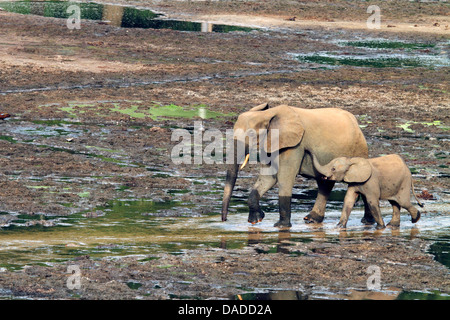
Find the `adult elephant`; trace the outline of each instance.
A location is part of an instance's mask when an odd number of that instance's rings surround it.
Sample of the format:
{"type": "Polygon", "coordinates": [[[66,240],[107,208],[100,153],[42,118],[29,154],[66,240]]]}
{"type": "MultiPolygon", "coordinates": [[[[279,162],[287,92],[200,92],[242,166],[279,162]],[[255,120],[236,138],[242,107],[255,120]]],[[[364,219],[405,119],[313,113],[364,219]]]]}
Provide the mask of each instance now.
{"type": "MultiPolygon", "coordinates": [[[[238,149],[240,145],[248,154],[249,150],[249,142],[241,132],[256,131],[258,144],[265,142],[268,138],[259,136],[258,132],[266,130],[268,137],[276,128],[279,135],[278,145],[275,151],[268,146],[268,154],[278,152],[278,166],[276,172],[272,174],[260,174],[251,191],[248,199],[249,213],[248,221],[252,224],[261,221],[264,217],[264,213],[261,209],[259,203],[261,197],[278,182],[279,194],[279,210],[280,218],[275,227],[291,227],[291,203],[292,191],[297,174],[316,180],[318,185],[318,194],[314,205],[310,213],[304,218],[306,223],[321,223],[324,218],[326,203],[335,182],[321,179],[321,174],[314,169],[311,156],[305,149],[311,151],[321,163],[327,163],[337,157],[368,157],[368,148],[364,136],[359,127],[356,119],[351,113],[337,108],[303,109],[282,105],[272,108],[266,103],[255,107],[239,116],[234,126],[234,147],[238,149]]],[[[234,162],[228,166],[222,205],[222,221],[226,221],[232,192],[238,175],[240,164],[245,156],[235,151],[234,162]]],[[[371,223],[373,220],[366,204],[364,220],[371,223]]],[[[263,168],[269,164],[262,164],[263,168]]]]}

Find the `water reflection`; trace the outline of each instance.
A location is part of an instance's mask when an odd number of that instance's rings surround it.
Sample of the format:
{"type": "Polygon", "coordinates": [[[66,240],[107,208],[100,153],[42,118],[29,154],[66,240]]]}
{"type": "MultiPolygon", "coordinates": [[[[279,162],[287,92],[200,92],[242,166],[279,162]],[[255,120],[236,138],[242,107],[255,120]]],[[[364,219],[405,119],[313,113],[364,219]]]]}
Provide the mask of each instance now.
{"type": "Polygon", "coordinates": [[[117,26],[115,27],[120,27],[122,23],[124,8],[123,6],[111,5],[106,5],[106,3],[103,7],[103,11],[102,18],[103,21],[108,21],[110,25],[117,26]]]}
{"type": "MultiPolygon", "coordinates": [[[[415,227],[410,228],[408,232],[403,232],[401,233],[399,229],[392,229],[388,228],[379,230],[367,226],[366,229],[359,233],[353,232],[348,232],[345,230],[339,230],[337,238],[333,235],[328,234],[324,228],[320,225],[313,225],[312,230],[308,237],[304,237],[304,234],[300,234],[296,232],[292,232],[288,228],[279,230],[274,238],[274,233],[268,233],[264,229],[252,226],[248,228],[246,245],[251,246],[261,244],[277,244],[275,252],[291,253],[291,250],[285,250],[284,248],[291,245],[294,242],[308,242],[316,240],[321,241],[335,241],[358,238],[378,238],[384,236],[398,237],[401,236],[411,240],[417,238],[420,233],[419,228],[415,227]]],[[[233,248],[235,245],[235,239],[224,236],[221,239],[219,247],[223,249],[233,248]],[[231,246],[227,245],[231,241],[231,246]]],[[[448,249],[449,247],[446,241],[439,241],[432,247],[439,251],[441,248],[448,249]]],[[[448,254],[448,250],[443,250],[442,253],[444,255],[448,254]]]]}
{"type": "Polygon", "coordinates": [[[127,6],[108,4],[104,4],[92,2],[86,3],[62,1],[9,1],[5,2],[0,2],[0,7],[7,11],[23,14],[32,14],[41,16],[67,19],[72,14],[67,12],[69,5],[77,5],[80,9],[81,19],[101,21],[104,24],[108,24],[116,27],[129,28],[169,29],[180,31],[211,32],[228,33],[226,32],[241,31],[247,32],[253,30],[253,28],[207,23],[209,22],[196,22],[177,20],[164,19],[163,15],[147,9],[143,9],[127,6]]]}
{"type": "Polygon", "coordinates": [[[231,298],[235,300],[294,300],[333,299],[360,300],[395,300],[400,298],[402,293],[401,289],[395,288],[390,288],[384,291],[378,291],[360,290],[352,289],[344,293],[335,293],[323,291],[313,292],[315,291],[308,292],[304,292],[292,290],[286,290],[272,291],[260,293],[250,293],[238,294],[231,298]]]}
{"type": "Polygon", "coordinates": [[[213,24],[211,23],[206,22],[202,22],[201,25],[201,32],[213,32],[213,24]]]}
{"type": "Polygon", "coordinates": [[[323,288],[317,288],[306,291],[286,290],[271,290],[267,292],[254,292],[237,294],[231,297],[232,300],[299,300],[345,299],[346,300],[450,300],[450,296],[439,292],[440,291],[427,292],[405,291],[399,288],[391,287],[378,291],[351,289],[341,293],[331,292],[323,288]]]}

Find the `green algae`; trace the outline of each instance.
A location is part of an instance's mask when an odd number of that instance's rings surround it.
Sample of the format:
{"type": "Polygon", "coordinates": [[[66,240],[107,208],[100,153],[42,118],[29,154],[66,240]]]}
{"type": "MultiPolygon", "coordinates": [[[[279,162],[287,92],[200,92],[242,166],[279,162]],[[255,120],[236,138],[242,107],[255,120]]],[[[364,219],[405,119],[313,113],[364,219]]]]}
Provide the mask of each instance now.
{"type": "Polygon", "coordinates": [[[18,141],[12,137],[11,136],[3,135],[1,137],[0,135],[0,140],[9,141],[7,142],[13,143],[17,143],[18,141]]]}
{"type": "Polygon", "coordinates": [[[316,55],[311,56],[301,56],[297,58],[301,61],[305,62],[338,66],[370,67],[373,68],[396,68],[419,67],[426,67],[429,65],[416,58],[385,57],[374,58],[360,57],[348,57],[334,56],[316,55]]]}
{"type": "Polygon", "coordinates": [[[173,104],[163,105],[157,103],[145,104],[141,101],[118,101],[116,102],[69,102],[65,105],[43,105],[39,107],[49,107],[61,111],[66,112],[70,118],[76,118],[84,114],[93,113],[97,116],[102,117],[110,116],[116,113],[126,115],[133,119],[144,119],[148,118],[156,121],[160,120],[181,118],[190,119],[196,118],[207,119],[235,116],[235,113],[225,113],[214,111],[208,106],[203,104],[188,106],[181,106],[173,104]]]}
{"type": "Polygon", "coordinates": [[[148,117],[154,120],[160,120],[170,118],[186,118],[190,119],[192,118],[199,117],[205,119],[217,118],[218,117],[234,115],[235,114],[226,114],[218,112],[212,111],[205,105],[197,105],[190,107],[186,107],[180,106],[173,104],[165,105],[161,105],[155,104],[147,108],[141,107],[137,105],[133,105],[127,108],[123,108],[117,103],[116,106],[110,110],[112,111],[128,115],[134,118],[144,118],[148,117]]]}
{"type": "Polygon", "coordinates": [[[409,127],[414,123],[412,122],[409,122],[395,126],[402,129],[407,132],[412,133],[416,132],[410,128],[409,127]]]}
{"type": "Polygon", "coordinates": [[[435,120],[435,121],[428,122],[424,121],[420,122],[421,121],[407,121],[404,123],[397,125],[396,127],[403,129],[406,132],[410,133],[414,133],[415,131],[409,127],[412,125],[415,124],[420,124],[424,126],[436,126],[436,127],[445,131],[449,131],[450,127],[445,125],[439,120],[435,120]]]}
{"type": "Polygon", "coordinates": [[[353,41],[343,42],[344,45],[356,47],[360,47],[376,49],[408,49],[415,50],[422,49],[433,48],[437,45],[430,43],[412,43],[397,41],[395,41],[371,40],[373,41],[353,41]]]}

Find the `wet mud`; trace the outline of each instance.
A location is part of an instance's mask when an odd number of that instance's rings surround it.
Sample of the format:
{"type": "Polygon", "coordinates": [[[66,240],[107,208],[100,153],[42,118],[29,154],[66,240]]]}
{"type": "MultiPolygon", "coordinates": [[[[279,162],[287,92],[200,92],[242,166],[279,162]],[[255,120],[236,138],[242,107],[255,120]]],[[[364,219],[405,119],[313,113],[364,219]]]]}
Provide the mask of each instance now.
{"type": "MultiPolygon", "coordinates": [[[[285,20],[301,9],[290,6],[282,8],[267,1],[258,7],[252,2],[228,3],[189,3],[168,1],[147,6],[172,18],[203,22],[201,17],[214,16],[214,22],[232,23],[225,14],[247,14],[253,23],[235,23],[255,30],[222,33],[160,29],[124,28],[82,19],[81,30],[68,30],[66,20],[0,11],[0,112],[12,115],[0,123],[0,294],[3,298],[46,299],[354,299],[448,299],[450,291],[448,232],[450,225],[448,39],[444,32],[449,8],[441,3],[408,3],[405,11],[391,10],[386,18],[399,29],[384,26],[380,31],[349,26],[335,17],[336,11],[306,4],[304,19],[285,20]],[[170,138],[176,128],[195,134],[195,122],[201,121],[204,129],[230,130],[238,114],[264,102],[308,108],[338,107],[354,113],[366,137],[371,157],[392,153],[400,153],[412,171],[417,194],[425,204],[420,221],[413,226],[404,210],[400,228],[380,230],[361,224],[362,202],[356,205],[345,232],[336,228],[346,186],[340,183],[335,187],[322,225],[305,225],[302,218],[312,209],[316,192],[315,182],[298,176],[293,194],[293,227],[288,231],[272,227],[278,216],[277,188],[267,192],[261,203],[267,218],[255,226],[247,224],[247,196],[259,170],[255,164],[241,171],[233,196],[228,221],[220,222],[221,199],[226,167],[221,164],[173,164],[171,150],[178,142],[170,138]],[[70,266],[76,265],[81,272],[81,288],[69,290],[70,266]],[[381,287],[373,291],[368,289],[371,266],[380,267],[381,287]],[[425,7],[417,17],[418,5],[425,7]]],[[[357,5],[349,11],[348,21],[361,24],[360,13],[357,5]]],[[[391,209],[388,202],[381,202],[384,222],[390,221],[391,209]]]]}

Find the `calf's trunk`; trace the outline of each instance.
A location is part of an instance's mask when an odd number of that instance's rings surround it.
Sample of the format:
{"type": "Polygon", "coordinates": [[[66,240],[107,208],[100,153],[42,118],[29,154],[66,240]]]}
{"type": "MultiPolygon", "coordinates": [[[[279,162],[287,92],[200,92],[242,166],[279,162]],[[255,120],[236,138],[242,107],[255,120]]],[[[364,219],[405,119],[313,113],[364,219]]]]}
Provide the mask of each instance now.
{"type": "Polygon", "coordinates": [[[316,170],[321,174],[326,177],[327,175],[327,173],[326,166],[322,166],[319,162],[317,158],[313,153],[309,152],[311,154],[313,161],[313,165],[316,170]]]}

